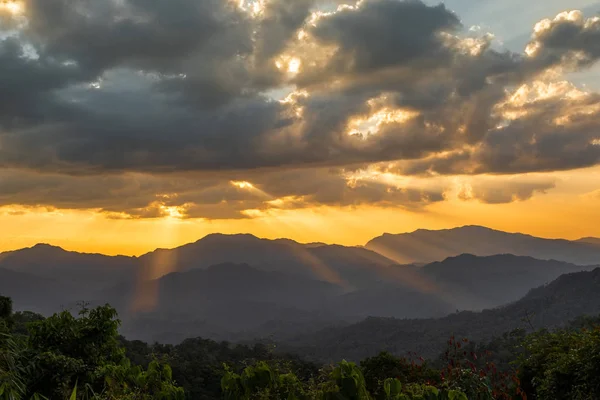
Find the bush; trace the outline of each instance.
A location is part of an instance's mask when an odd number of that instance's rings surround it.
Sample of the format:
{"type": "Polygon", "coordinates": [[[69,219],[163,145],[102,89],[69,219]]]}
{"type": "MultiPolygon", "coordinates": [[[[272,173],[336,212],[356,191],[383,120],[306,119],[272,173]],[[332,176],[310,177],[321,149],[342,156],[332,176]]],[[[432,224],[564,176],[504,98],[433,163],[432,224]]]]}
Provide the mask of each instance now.
{"type": "Polygon", "coordinates": [[[600,398],[600,327],[595,326],[591,329],[574,330],[562,330],[551,333],[544,331],[531,335],[525,340],[524,347],[525,352],[520,361],[520,376],[525,391],[530,399],[568,399],[579,400],[600,398]]]}

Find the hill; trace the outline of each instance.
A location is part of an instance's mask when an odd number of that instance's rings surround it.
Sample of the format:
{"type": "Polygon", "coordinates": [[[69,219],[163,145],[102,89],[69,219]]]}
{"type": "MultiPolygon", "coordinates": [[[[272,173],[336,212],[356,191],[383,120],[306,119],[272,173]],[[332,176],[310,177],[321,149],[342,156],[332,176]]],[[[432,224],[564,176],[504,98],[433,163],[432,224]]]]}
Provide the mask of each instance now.
{"type": "Polygon", "coordinates": [[[67,251],[59,247],[43,244],[39,244],[32,247],[4,253],[0,253],[0,268],[28,274],[41,278],[47,278],[85,285],[88,290],[98,289],[125,280],[134,280],[138,273],[138,262],[135,257],[115,256],[107,256],[99,254],[90,254],[67,251]]]}
{"type": "Polygon", "coordinates": [[[478,226],[465,226],[465,227],[443,230],[418,230],[411,233],[397,234],[385,234],[368,242],[365,247],[403,264],[418,262],[432,262],[466,253],[481,256],[488,256],[500,254],[511,254],[519,256],[527,256],[544,260],[558,260],[581,265],[600,264],[600,248],[591,243],[579,241],[572,241],[561,239],[545,239],[519,233],[509,233],[478,226]]]}
{"type": "Polygon", "coordinates": [[[500,334],[519,328],[534,329],[559,327],[581,315],[597,315],[600,308],[600,269],[563,275],[551,283],[532,290],[520,300],[504,307],[476,312],[461,312],[437,319],[417,319],[369,318],[358,323],[343,327],[329,328],[313,334],[301,335],[280,344],[280,349],[305,354],[314,359],[328,361],[342,357],[353,360],[359,360],[385,350],[400,355],[413,351],[425,357],[435,357],[443,351],[445,340],[451,336],[466,337],[475,341],[487,341],[500,334]]]}
{"type": "Polygon", "coordinates": [[[186,337],[203,336],[216,339],[248,339],[269,335],[288,338],[299,333],[309,333],[330,326],[344,326],[370,316],[402,318],[439,318],[460,310],[476,311],[517,301],[531,289],[549,282],[563,274],[592,269],[565,262],[510,255],[477,256],[464,254],[428,264],[396,264],[388,258],[368,249],[315,243],[306,245],[285,239],[267,240],[250,235],[209,235],[199,241],[170,250],[157,250],[140,257],[116,257],[70,252],[54,246],[44,245],[0,254],[0,292],[12,296],[18,309],[28,308],[45,314],[76,307],[77,302],[86,301],[96,305],[110,303],[118,309],[123,320],[123,329],[130,337],[153,341],[176,342],[186,337]]]}
{"type": "Polygon", "coordinates": [[[83,294],[76,286],[49,278],[41,278],[26,273],[0,268],[0,294],[11,297],[19,310],[26,310],[46,314],[55,312],[72,302],[79,295],[83,294]]]}
{"type": "Polygon", "coordinates": [[[600,238],[592,237],[585,237],[587,238],[582,238],[576,241],[578,242],[596,245],[599,246],[600,246],[600,238]]]}
{"type": "Polygon", "coordinates": [[[160,249],[142,256],[140,260],[145,279],[155,279],[173,272],[181,272],[197,268],[204,268],[223,263],[245,263],[269,271],[276,271],[309,277],[352,288],[368,286],[381,280],[381,273],[373,273],[384,270],[395,262],[375,252],[364,248],[314,244],[304,245],[291,240],[273,240],[261,239],[252,235],[232,235],[212,234],[192,243],[170,250],[160,249]]]}
{"type": "Polygon", "coordinates": [[[198,269],[180,273],[173,273],[156,280],[141,282],[136,284],[126,283],[96,294],[92,305],[103,304],[108,299],[120,312],[124,319],[124,329],[130,337],[151,340],[161,337],[163,341],[174,342],[174,337],[185,337],[182,332],[189,332],[189,337],[198,336],[224,338],[238,332],[257,329],[261,325],[272,320],[298,322],[318,319],[319,315],[326,315],[328,319],[334,319],[339,313],[330,312],[329,307],[333,299],[345,290],[340,287],[329,283],[277,272],[268,272],[243,264],[229,264],[214,265],[205,270],[198,269]]]}
{"type": "Polygon", "coordinates": [[[247,265],[225,264],[168,275],[159,279],[136,285],[127,284],[98,295],[99,305],[108,298],[132,323],[125,324],[131,337],[157,340],[156,334],[160,333],[162,341],[175,342],[175,338],[184,337],[177,331],[185,331],[190,336],[203,336],[213,338],[240,338],[249,339],[263,335],[289,337],[299,330],[308,332],[318,328],[360,320],[369,316],[407,318],[424,318],[443,317],[458,310],[476,310],[503,305],[518,300],[532,288],[552,281],[560,275],[592,268],[555,261],[547,261],[509,255],[485,257],[463,255],[421,267],[409,266],[390,266],[387,281],[374,287],[349,291],[342,286],[282,272],[270,271],[247,265]],[[170,326],[170,332],[164,332],[164,325],[170,326]],[[133,305],[135,313],[128,313],[133,305]],[[151,309],[150,313],[139,313],[151,309]]]}
{"type": "Polygon", "coordinates": [[[457,308],[461,310],[479,310],[506,304],[517,300],[526,295],[530,289],[549,283],[564,274],[594,269],[599,266],[581,266],[554,260],[539,260],[531,257],[517,256],[506,254],[483,257],[466,254],[448,258],[441,262],[434,262],[423,267],[419,270],[441,294],[457,308]]]}

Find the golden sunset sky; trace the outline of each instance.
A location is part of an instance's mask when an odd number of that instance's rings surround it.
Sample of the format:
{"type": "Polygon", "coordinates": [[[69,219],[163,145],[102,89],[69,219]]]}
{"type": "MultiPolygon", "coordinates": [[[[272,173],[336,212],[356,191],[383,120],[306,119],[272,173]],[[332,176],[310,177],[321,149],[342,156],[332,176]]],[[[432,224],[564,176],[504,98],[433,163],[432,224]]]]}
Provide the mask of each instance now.
{"type": "Polygon", "coordinates": [[[480,2],[452,0],[442,3],[414,0],[319,1],[315,0],[159,0],[151,2],[106,0],[69,5],[68,1],[0,0],[0,252],[48,242],[75,251],[134,255],[198,240],[209,233],[251,233],[262,238],[290,238],[298,241],[360,245],[385,232],[394,233],[475,225],[551,238],[600,237],[600,28],[600,3],[586,0],[515,1],[480,2]]]}

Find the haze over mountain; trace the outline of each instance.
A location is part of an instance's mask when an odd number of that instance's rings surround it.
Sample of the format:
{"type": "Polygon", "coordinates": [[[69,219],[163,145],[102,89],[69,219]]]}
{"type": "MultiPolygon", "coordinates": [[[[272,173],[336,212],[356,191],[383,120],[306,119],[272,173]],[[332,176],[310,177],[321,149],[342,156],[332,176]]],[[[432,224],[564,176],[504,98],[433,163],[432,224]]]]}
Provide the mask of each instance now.
{"type": "Polygon", "coordinates": [[[437,357],[444,349],[445,341],[453,335],[457,337],[467,337],[474,341],[486,341],[504,333],[520,328],[525,330],[559,327],[580,316],[587,315],[596,316],[600,307],[600,268],[594,270],[563,275],[549,284],[532,290],[521,300],[506,306],[481,312],[463,312],[452,314],[440,319],[416,319],[404,320],[389,318],[376,318],[372,317],[358,323],[342,327],[326,328],[318,332],[289,338],[280,344],[284,349],[300,353],[322,361],[329,361],[343,357],[352,360],[359,360],[382,351],[388,351],[403,356],[412,351],[425,357],[437,357]]]}
{"type": "Polygon", "coordinates": [[[600,238],[590,237],[586,237],[588,238],[582,238],[577,241],[580,242],[597,245],[600,246],[600,238]]]}
{"type": "Polygon", "coordinates": [[[99,254],[89,254],[67,251],[59,247],[46,244],[39,244],[32,247],[15,251],[0,253],[0,268],[25,273],[44,278],[49,278],[71,282],[85,284],[88,290],[94,290],[124,280],[135,279],[139,265],[135,257],[117,256],[107,256],[99,254]]]}
{"type": "Polygon", "coordinates": [[[485,256],[501,254],[510,254],[548,260],[553,259],[583,265],[600,264],[600,249],[587,241],[572,241],[561,239],[545,239],[519,233],[509,233],[478,226],[465,226],[458,228],[434,231],[421,229],[411,233],[395,234],[385,234],[368,242],[365,247],[381,254],[399,263],[428,262],[436,261],[466,253],[481,256],[485,256]]]}
{"type": "MultiPolygon", "coordinates": [[[[75,308],[78,301],[87,301],[94,305],[109,303],[116,307],[124,321],[123,329],[130,337],[175,342],[189,336],[203,336],[217,339],[246,338],[271,334],[286,336],[298,331],[308,332],[327,326],[357,321],[369,316],[408,318],[442,317],[458,310],[476,310],[503,305],[518,300],[532,288],[550,282],[563,274],[594,268],[585,265],[506,254],[487,257],[463,254],[427,264],[398,264],[386,257],[366,248],[318,244],[301,244],[288,239],[266,240],[250,235],[210,235],[200,240],[174,249],[160,249],[139,257],[117,257],[69,252],[57,247],[45,245],[0,254],[0,292],[14,296],[16,307],[32,309],[47,314],[66,308],[75,308]]],[[[455,244],[462,237],[466,248],[505,249],[509,244],[515,250],[520,240],[546,243],[544,239],[489,231],[510,240],[492,242],[489,235],[472,236],[472,229],[489,233],[487,229],[468,227],[438,233],[452,238],[455,244]]],[[[582,252],[570,254],[574,258],[590,257],[597,248],[593,244],[559,241],[560,245],[582,252]]],[[[449,252],[449,248],[431,240],[427,256],[449,252]]]]}
{"type": "MultiPolygon", "coordinates": [[[[582,313],[600,313],[600,44],[599,0],[0,0],[0,253],[0,301],[0,395],[55,399],[97,396],[116,399],[123,396],[183,398],[177,386],[184,379],[200,386],[213,386],[227,398],[252,397],[324,397],[342,395],[348,385],[336,378],[345,364],[324,380],[316,369],[296,381],[291,366],[278,361],[268,346],[222,370],[228,358],[207,364],[195,361],[212,357],[200,339],[178,360],[168,345],[145,346],[143,371],[122,357],[116,336],[170,344],[195,336],[214,340],[224,354],[239,342],[272,341],[323,360],[357,359],[384,349],[434,355],[452,332],[480,340],[521,325],[523,316],[536,326],[556,326],[582,313]],[[254,385],[249,381],[266,371],[260,359],[268,357],[272,383],[254,385]]],[[[541,395],[561,385],[587,399],[600,399],[600,357],[579,348],[600,349],[600,334],[584,345],[556,346],[545,353],[556,365],[531,366],[537,373],[510,381],[530,385],[540,396],[527,393],[528,399],[563,400],[541,395]]],[[[482,374],[455,361],[440,379],[449,397],[488,395],[511,398],[521,393],[521,387],[510,387],[511,395],[500,396],[497,388],[510,379],[493,368],[482,374]]],[[[434,377],[411,365],[409,381],[365,373],[353,393],[377,400],[390,387],[414,398],[434,377]]],[[[216,400],[190,391],[185,400],[216,400]]]]}
{"type": "Polygon", "coordinates": [[[259,266],[264,270],[290,273],[314,278],[352,287],[355,285],[360,287],[374,283],[381,278],[374,271],[384,270],[395,262],[375,252],[364,248],[317,244],[313,243],[305,245],[288,239],[271,240],[261,239],[249,234],[233,235],[211,234],[195,242],[169,250],[160,249],[139,257],[145,279],[155,279],[174,271],[184,271],[196,268],[203,268],[222,263],[246,263],[253,266],[259,266]]]}

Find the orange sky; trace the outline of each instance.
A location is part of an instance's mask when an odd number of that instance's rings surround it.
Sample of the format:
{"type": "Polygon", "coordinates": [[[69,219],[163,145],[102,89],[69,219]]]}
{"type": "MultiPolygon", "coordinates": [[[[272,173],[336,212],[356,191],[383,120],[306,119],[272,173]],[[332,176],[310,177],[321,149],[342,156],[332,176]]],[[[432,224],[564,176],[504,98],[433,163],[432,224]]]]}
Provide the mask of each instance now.
{"type": "Polygon", "coordinates": [[[552,238],[600,237],[600,95],[598,87],[600,23],[593,0],[573,0],[566,11],[562,0],[481,2],[403,2],[394,0],[303,2],[304,6],[288,7],[290,0],[211,2],[208,7],[174,7],[167,16],[156,2],[84,2],[75,10],[63,4],[55,13],[47,13],[42,2],[0,1],[0,56],[9,67],[0,71],[0,84],[16,101],[0,101],[0,252],[46,242],[75,251],[138,255],[159,247],[175,247],[213,233],[251,233],[259,237],[360,245],[381,234],[476,225],[552,238]],[[123,23],[131,27],[131,38],[119,26],[123,23]],[[188,26],[205,26],[198,33],[188,26]]]}
{"type": "Polygon", "coordinates": [[[173,247],[196,240],[210,233],[250,233],[267,238],[285,237],[304,242],[317,241],[350,245],[362,245],[372,238],[385,232],[396,233],[412,231],[419,228],[438,229],[475,224],[512,232],[518,231],[543,237],[575,239],[588,236],[600,236],[600,167],[590,169],[548,174],[558,180],[556,187],[545,194],[538,194],[529,200],[504,204],[484,204],[476,200],[465,201],[450,197],[447,201],[436,203],[418,211],[410,211],[399,208],[358,207],[353,209],[324,207],[301,210],[277,210],[253,219],[208,221],[167,218],[139,220],[114,220],[92,211],[80,211],[33,209],[25,210],[9,206],[0,209],[0,251],[26,247],[42,242],[58,245],[70,250],[111,254],[139,255],[159,247],[173,247]]]}

